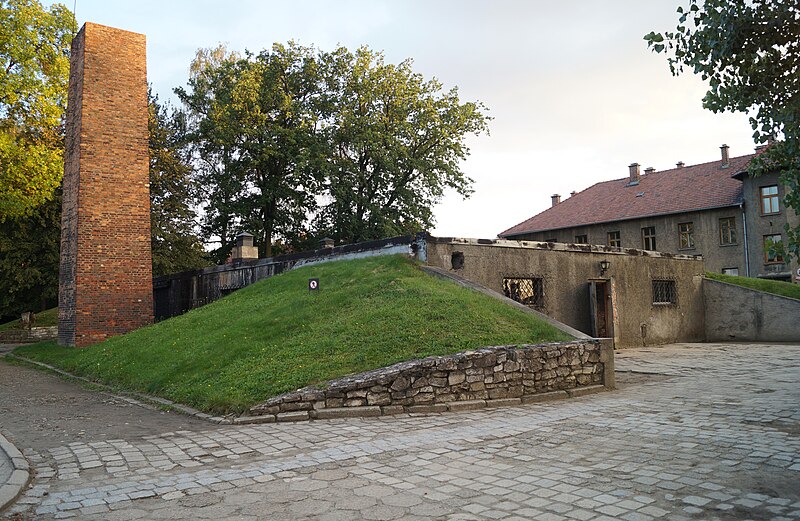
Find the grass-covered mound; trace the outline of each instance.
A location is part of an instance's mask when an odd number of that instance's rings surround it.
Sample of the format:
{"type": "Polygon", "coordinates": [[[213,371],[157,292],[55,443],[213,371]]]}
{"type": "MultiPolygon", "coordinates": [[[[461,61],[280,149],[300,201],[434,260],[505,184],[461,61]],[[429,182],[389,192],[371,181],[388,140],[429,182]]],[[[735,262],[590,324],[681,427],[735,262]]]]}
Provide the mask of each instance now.
{"type": "Polygon", "coordinates": [[[756,290],[800,300],[800,285],[782,281],[740,276],[736,276],[707,272],[705,277],[715,280],[737,285],[756,290]]]}
{"type": "Polygon", "coordinates": [[[51,342],[18,348],[18,353],[115,386],[152,393],[211,412],[237,412],[277,394],[344,375],[387,366],[400,361],[455,352],[492,345],[568,340],[568,336],[537,318],[489,297],[428,275],[406,258],[385,256],[351,261],[338,261],[300,268],[253,284],[211,304],[188,313],[84,349],[62,348],[51,342]],[[320,291],[308,291],[308,278],[320,278],[320,291]]]}
{"type": "MultiPolygon", "coordinates": [[[[35,321],[33,325],[35,327],[56,326],[58,323],[58,308],[52,308],[35,314],[35,321]]],[[[5,331],[15,329],[22,329],[22,324],[20,319],[16,319],[5,323],[0,324],[0,331],[5,331]]]]}

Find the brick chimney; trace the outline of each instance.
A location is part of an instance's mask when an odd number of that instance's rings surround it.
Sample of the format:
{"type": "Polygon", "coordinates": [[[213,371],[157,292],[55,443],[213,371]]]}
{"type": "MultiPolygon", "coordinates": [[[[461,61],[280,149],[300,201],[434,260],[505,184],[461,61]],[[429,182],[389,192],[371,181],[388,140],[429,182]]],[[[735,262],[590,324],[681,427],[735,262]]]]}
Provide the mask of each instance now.
{"type": "Polygon", "coordinates": [[[679,161],[676,165],[677,168],[680,169],[684,168],[685,163],[683,161],[679,161]]]}
{"type": "Polygon", "coordinates": [[[649,175],[655,172],[655,168],[653,167],[649,167],[645,169],[645,175],[649,175]]]}
{"type": "Polygon", "coordinates": [[[553,207],[560,203],[561,202],[561,198],[560,194],[555,194],[551,196],[552,204],[551,206],[553,207]]]}
{"type": "Polygon", "coordinates": [[[574,197],[577,193],[576,191],[572,191],[570,194],[570,197],[574,197]]]}
{"type": "Polygon", "coordinates": [[[634,163],[629,166],[629,173],[630,179],[629,184],[638,184],[640,177],[640,166],[638,163],[634,163]]]}
{"type": "Polygon", "coordinates": [[[723,144],[720,148],[721,152],[721,166],[722,168],[726,168],[730,165],[729,158],[729,148],[727,144],[723,144]]]}

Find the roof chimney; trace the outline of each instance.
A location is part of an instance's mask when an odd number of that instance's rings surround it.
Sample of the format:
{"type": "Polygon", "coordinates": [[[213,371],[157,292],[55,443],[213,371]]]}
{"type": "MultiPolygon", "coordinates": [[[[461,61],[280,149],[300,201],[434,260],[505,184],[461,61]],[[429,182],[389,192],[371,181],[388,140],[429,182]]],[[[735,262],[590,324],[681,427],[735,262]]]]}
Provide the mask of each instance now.
{"type": "Polygon", "coordinates": [[[570,194],[570,197],[574,197],[577,193],[576,191],[572,191],[570,194]]]}
{"type": "Polygon", "coordinates": [[[683,161],[678,161],[680,162],[676,163],[676,167],[679,169],[683,168],[685,164],[683,161]]]}
{"type": "Polygon", "coordinates": [[[634,184],[638,184],[640,175],[640,166],[638,163],[634,163],[629,166],[629,173],[630,179],[629,184],[633,185],[634,184]]]}
{"type": "Polygon", "coordinates": [[[651,174],[655,172],[655,168],[653,167],[649,167],[645,169],[645,175],[647,175],[651,174]]]}
{"type": "Polygon", "coordinates": [[[552,204],[552,206],[555,206],[561,202],[561,198],[560,194],[555,194],[551,196],[552,204]]]}
{"type": "Polygon", "coordinates": [[[721,164],[722,168],[726,168],[730,165],[729,160],[729,148],[727,144],[724,144],[720,146],[721,152],[721,164]]]}

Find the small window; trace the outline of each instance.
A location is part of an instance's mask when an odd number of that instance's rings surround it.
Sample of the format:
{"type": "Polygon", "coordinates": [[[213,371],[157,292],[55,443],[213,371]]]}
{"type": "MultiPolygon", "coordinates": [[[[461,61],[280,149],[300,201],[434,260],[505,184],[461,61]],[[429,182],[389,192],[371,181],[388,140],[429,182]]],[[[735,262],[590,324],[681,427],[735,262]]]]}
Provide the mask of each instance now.
{"type": "Polygon", "coordinates": [[[775,264],[785,262],[779,250],[782,243],[782,238],[781,234],[764,235],[764,258],[766,264],[775,264]]]}
{"type": "Polygon", "coordinates": [[[588,237],[585,233],[584,235],[576,235],[575,238],[575,243],[578,244],[587,244],[588,242],[588,237]]]}
{"type": "Polygon", "coordinates": [[[641,229],[642,237],[642,248],[645,250],[656,251],[656,246],[655,227],[645,227],[641,229]]]}
{"type": "Polygon", "coordinates": [[[739,275],[738,267],[734,267],[730,268],[723,268],[722,270],[722,274],[726,275],[737,276],[739,275]]]}
{"type": "Polygon", "coordinates": [[[780,209],[778,191],[778,186],[776,185],[760,187],[761,203],[761,213],[765,215],[779,213],[780,209]]]}
{"type": "Polygon", "coordinates": [[[720,245],[732,245],[737,243],[736,225],[735,218],[732,217],[728,218],[723,218],[719,220],[720,245]]]}
{"type": "Polygon", "coordinates": [[[503,292],[505,296],[532,308],[539,309],[544,308],[544,286],[542,277],[526,277],[522,278],[503,278],[503,292]]]}
{"type": "Polygon", "coordinates": [[[608,246],[620,248],[622,247],[621,242],[620,231],[611,231],[613,232],[608,232],[607,236],[607,240],[608,246]]]}
{"type": "Polygon", "coordinates": [[[653,297],[652,301],[653,305],[673,305],[677,303],[677,292],[675,280],[665,280],[652,280],[652,291],[653,297]]]}
{"type": "Polygon", "coordinates": [[[679,249],[691,249],[695,248],[694,233],[694,228],[692,222],[685,223],[681,223],[678,225],[679,229],[679,249]]]}
{"type": "Polygon", "coordinates": [[[458,270],[464,268],[464,252],[456,251],[451,254],[451,268],[454,270],[458,270]]]}

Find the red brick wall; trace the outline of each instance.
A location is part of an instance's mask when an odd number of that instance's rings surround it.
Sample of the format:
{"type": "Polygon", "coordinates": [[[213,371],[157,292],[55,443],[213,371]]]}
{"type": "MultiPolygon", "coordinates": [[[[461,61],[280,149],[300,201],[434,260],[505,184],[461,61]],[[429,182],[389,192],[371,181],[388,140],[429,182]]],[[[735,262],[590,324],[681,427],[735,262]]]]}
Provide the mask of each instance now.
{"type": "Polygon", "coordinates": [[[148,127],[145,36],[87,22],[73,41],[67,117],[59,301],[59,344],[86,346],[151,323],[153,318],[150,237],[148,127]]]}

